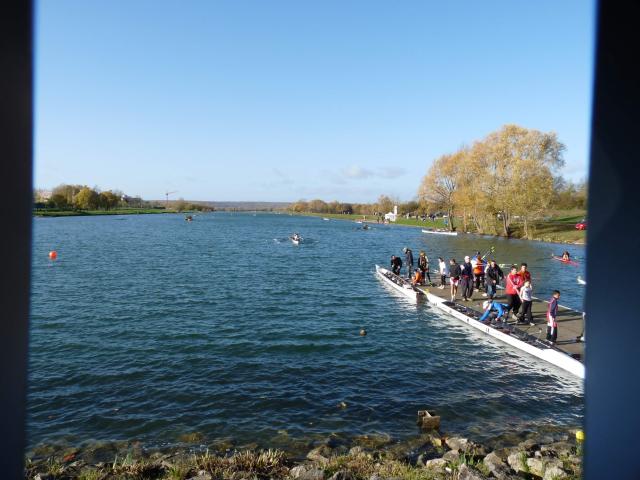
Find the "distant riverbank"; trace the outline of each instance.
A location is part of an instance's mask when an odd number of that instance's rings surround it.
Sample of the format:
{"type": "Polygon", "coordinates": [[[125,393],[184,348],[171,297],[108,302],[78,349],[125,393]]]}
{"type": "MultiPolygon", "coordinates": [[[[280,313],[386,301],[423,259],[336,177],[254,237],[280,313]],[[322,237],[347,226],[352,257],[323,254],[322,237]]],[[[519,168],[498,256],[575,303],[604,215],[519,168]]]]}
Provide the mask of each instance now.
{"type": "Polygon", "coordinates": [[[143,208],[121,208],[123,209],[101,210],[65,210],[45,209],[33,210],[33,216],[38,217],[59,217],[82,216],[93,216],[116,215],[154,214],[171,213],[179,213],[176,211],[163,209],[143,208]]]}
{"type": "MultiPolygon", "coordinates": [[[[517,223],[512,225],[513,232],[509,238],[557,243],[582,245],[586,244],[586,231],[576,230],[575,225],[587,215],[583,212],[572,211],[563,213],[548,219],[534,222],[528,227],[532,233],[529,238],[525,238],[522,225],[517,223]]],[[[393,224],[430,229],[449,229],[443,218],[437,218],[433,221],[429,219],[425,221],[417,218],[407,218],[399,216],[393,224]]],[[[311,212],[298,214],[300,215],[350,221],[364,221],[371,224],[376,224],[376,217],[372,215],[367,216],[359,214],[324,214],[311,212]]],[[[482,233],[472,230],[464,232],[458,218],[456,231],[463,233],[504,237],[503,235],[494,234],[486,232],[482,233]]]]}

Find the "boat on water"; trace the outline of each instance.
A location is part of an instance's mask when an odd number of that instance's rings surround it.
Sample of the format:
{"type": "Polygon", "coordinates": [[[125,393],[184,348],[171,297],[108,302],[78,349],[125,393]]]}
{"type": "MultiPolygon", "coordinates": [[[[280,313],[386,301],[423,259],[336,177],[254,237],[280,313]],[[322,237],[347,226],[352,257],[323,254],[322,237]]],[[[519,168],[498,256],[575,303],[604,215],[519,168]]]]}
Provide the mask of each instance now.
{"type": "Polygon", "coordinates": [[[296,233],[289,237],[293,244],[298,245],[303,241],[303,238],[298,234],[296,233]]]}
{"type": "Polygon", "coordinates": [[[586,280],[585,280],[579,276],[577,278],[577,283],[582,285],[586,285],[586,280]]]}
{"type": "Polygon", "coordinates": [[[437,229],[422,229],[422,233],[436,234],[453,236],[457,236],[458,234],[457,232],[453,232],[445,230],[437,229]]]}
{"type": "Polygon", "coordinates": [[[421,301],[425,300],[426,296],[422,291],[414,287],[411,282],[378,265],[375,265],[377,275],[388,285],[395,290],[401,293],[416,304],[421,301]]]}
{"type": "Polygon", "coordinates": [[[582,379],[585,377],[585,366],[579,359],[561,350],[549,342],[505,322],[498,322],[494,324],[478,321],[482,313],[463,305],[448,301],[427,291],[426,296],[429,304],[486,334],[554,365],[582,379]]]}
{"type": "Polygon", "coordinates": [[[430,292],[428,288],[414,288],[409,281],[399,277],[388,270],[376,265],[376,273],[391,287],[416,303],[425,300],[428,304],[482,332],[507,344],[556,366],[569,373],[584,380],[585,374],[585,367],[581,360],[580,355],[573,355],[560,349],[555,345],[514,325],[501,321],[493,323],[489,321],[479,322],[482,312],[473,309],[468,306],[456,303],[430,292]]]}
{"type": "Polygon", "coordinates": [[[330,219],[326,217],[323,217],[324,222],[325,221],[329,221],[330,219]]]}
{"type": "Polygon", "coordinates": [[[580,264],[579,263],[573,260],[563,258],[563,257],[555,255],[552,255],[552,259],[563,263],[575,266],[577,266],[580,264]]]}

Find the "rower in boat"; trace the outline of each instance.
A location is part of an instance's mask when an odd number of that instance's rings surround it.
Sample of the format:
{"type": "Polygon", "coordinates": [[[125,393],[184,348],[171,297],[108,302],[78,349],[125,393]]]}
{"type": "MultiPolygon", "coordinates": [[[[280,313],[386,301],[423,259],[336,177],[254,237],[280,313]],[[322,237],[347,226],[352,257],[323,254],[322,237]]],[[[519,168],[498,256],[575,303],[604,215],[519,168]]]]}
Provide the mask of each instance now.
{"type": "Polygon", "coordinates": [[[414,287],[423,284],[423,280],[424,278],[422,274],[422,272],[420,268],[419,268],[415,270],[415,273],[411,283],[414,287]]]}
{"type": "Polygon", "coordinates": [[[562,255],[562,260],[566,262],[570,261],[571,260],[569,252],[565,250],[562,255]]]}
{"type": "Polygon", "coordinates": [[[297,244],[301,242],[302,238],[298,233],[294,233],[290,238],[294,244],[297,244]]]}

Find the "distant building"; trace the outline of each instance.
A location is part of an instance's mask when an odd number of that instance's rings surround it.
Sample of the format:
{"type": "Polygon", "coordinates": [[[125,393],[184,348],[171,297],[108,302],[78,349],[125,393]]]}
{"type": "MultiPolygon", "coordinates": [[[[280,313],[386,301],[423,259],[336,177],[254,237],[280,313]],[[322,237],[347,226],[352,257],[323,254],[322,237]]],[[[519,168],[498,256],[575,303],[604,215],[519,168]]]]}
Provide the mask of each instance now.
{"type": "Polygon", "coordinates": [[[35,200],[39,202],[45,202],[47,201],[51,198],[52,194],[52,190],[36,189],[35,192],[35,200]]]}
{"type": "Polygon", "coordinates": [[[396,222],[398,214],[398,207],[399,206],[395,205],[393,211],[393,212],[386,213],[384,216],[384,219],[392,222],[396,222]]]}

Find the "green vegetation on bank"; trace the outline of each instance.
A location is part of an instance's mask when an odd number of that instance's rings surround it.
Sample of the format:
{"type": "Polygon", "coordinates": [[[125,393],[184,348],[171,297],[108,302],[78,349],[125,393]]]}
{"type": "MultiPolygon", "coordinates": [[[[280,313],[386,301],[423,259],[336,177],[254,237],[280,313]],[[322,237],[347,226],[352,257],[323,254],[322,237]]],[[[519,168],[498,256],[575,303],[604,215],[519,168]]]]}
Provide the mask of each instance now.
{"type": "Polygon", "coordinates": [[[431,431],[397,442],[385,435],[364,435],[350,439],[333,434],[321,442],[306,443],[300,454],[290,455],[281,450],[252,448],[244,449],[226,448],[222,450],[215,447],[197,453],[185,448],[175,448],[163,451],[144,451],[138,442],[115,449],[107,444],[51,451],[43,455],[28,456],[25,471],[25,479],[47,478],[52,479],[105,480],[128,479],[151,480],[188,480],[260,480],[275,479],[302,480],[456,480],[463,479],[488,480],[492,478],[559,478],[573,480],[582,477],[582,442],[573,439],[575,432],[542,434],[532,433],[511,443],[502,441],[492,449],[466,438],[431,431]]]}
{"type": "MultiPolygon", "coordinates": [[[[571,243],[582,244],[586,243],[586,231],[576,230],[575,225],[586,217],[586,212],[581,210],[556,211],[544,218],[530,222],[528,226],[529,236],[524,235],[523,223],[515,219],[511,226],[512,230],[510,238],[520,238],[541,241],[561,243],[571,243]]],[[[446,229],[447,225],[444,218],[440,217],[431,220],[428,216],[425,220],[415,217],[399,217],[393,224],[418,227],[429,229],[446,229]]],[[[378,219],[375,215],[318,213],[306,212],[300,214],[339,220],[355,221],[362,220],[374,225],[378,219]]],[[[486,234],[486,232],[478,232],[469,221],[467,233],[486,234]]],[[[462,218],[454,218],[455,223],[462,224],[462,218]]],[[[501,236],[500,232],[493,232],[492,235],[501,236]]]]}
{"type": "Polygon", "coordinates": [[[585,219],[586,215],[586,211],[581,211],[558,212],[543,219],[533,221],[528,224],[529,233],[528,237],[525,233],[523,222],[517,222],[512,224],[512,232],[511,236],[515,238],[527,238],[534,240],[563,243],[567,243],[586,244],[586,230],[576,230],[575,225],[585,219]]]}

